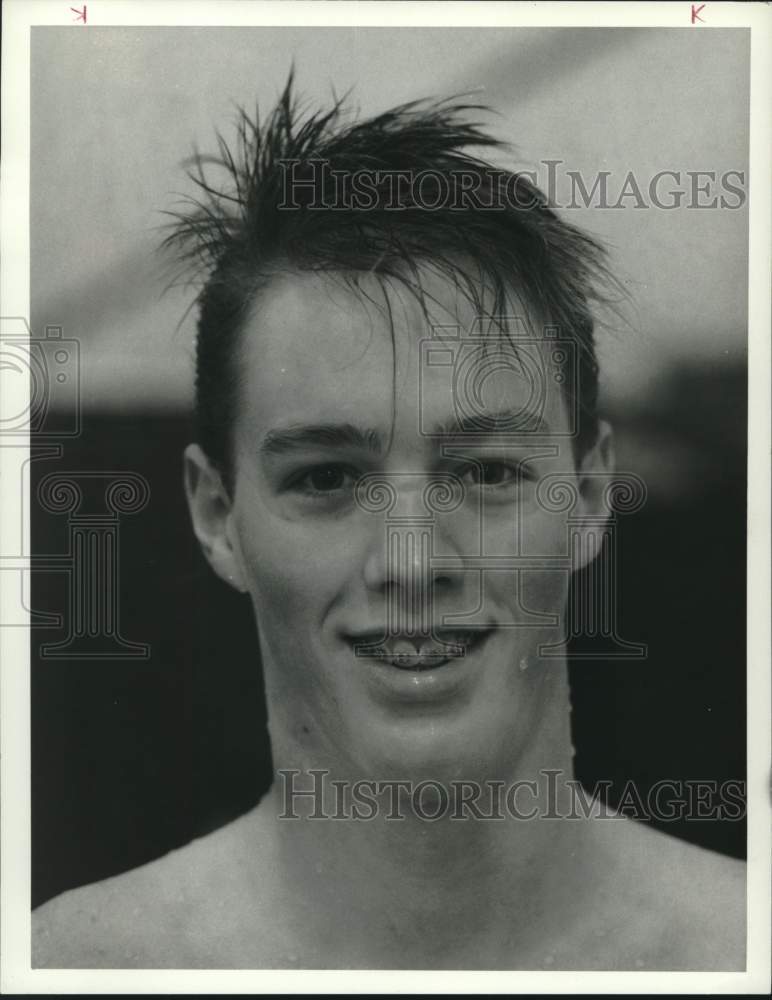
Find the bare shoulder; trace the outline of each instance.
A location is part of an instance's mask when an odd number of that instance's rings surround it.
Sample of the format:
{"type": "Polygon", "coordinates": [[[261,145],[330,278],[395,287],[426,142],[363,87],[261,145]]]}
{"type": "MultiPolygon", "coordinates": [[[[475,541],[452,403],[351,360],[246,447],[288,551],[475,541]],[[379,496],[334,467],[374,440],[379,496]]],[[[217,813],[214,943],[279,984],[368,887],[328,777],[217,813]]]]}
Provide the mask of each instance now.
{"type": "Polygon", "coordinates": [[[746,924],[746,866],[743,862],[694,845],[649,826],[628,820],[603,822],[604,860],[608,874],[608,909],[619,921],[625,941],[624,953],[633,960],[632,968],[696,970],[739,970],[745,968],[746,924]]]}
{"type": "MultiPolygon", "coordinates": [[[[238,927],[244,923],[245,907],[249,906],[249,924],[259,942],[261,926],[260,894],[253,891],[254,853],[250,853],[251,872],[247,875],[241,819],[139,868],[62,894],[39,907],[32,915],[32,966],[38,968],[185,968],[227,967],[234,959],[228,948],[236,946],[238,927]]],[[[258,962],[260,954],[249,956],[258,962]]]]}

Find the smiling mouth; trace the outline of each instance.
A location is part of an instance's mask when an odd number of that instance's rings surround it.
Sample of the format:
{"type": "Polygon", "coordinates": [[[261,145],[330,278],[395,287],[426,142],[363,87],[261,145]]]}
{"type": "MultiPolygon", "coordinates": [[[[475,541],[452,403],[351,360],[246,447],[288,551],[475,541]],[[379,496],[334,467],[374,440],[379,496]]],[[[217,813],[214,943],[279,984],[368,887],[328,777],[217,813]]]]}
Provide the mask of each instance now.
{"type": "Polygon", "coordinates": [[[431,636],[391,636],[384,640],[381,634],[375,633],[348,638],[356,655],[363,658],[377,660],[383,664],[407,671],[420,672],[435,669],[465,657],[483,644],[491,632],[491,628],[476,628],[455,630],[439,629],[431,636]]]}

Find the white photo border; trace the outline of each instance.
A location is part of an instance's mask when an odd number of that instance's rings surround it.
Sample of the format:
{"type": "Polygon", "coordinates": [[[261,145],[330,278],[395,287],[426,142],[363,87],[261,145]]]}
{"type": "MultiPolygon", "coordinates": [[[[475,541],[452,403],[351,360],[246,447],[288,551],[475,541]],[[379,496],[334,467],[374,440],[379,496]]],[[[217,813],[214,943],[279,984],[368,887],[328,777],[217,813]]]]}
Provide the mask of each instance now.
{"type": "MultiPolygon", "coordinates": [[[[29,632],[22,628],[4,629],[0,635],[1,784],[3,800],[1,839],[2,865],[1,988],[4,993],[421,993],[767,993],[770,981],[770,859],[772,854],[769,767],[772,750],[770,734],[770,376],[770,124],[772,9],[764,4],[710,3],[703,12],[708,22],[694,28],[747,27],[751,31],[750,214],[749,276],[748,578],[748,959],[746,972],[494,972],[142,970],[33,970],[30,965],[30,721],[29,632]]],[[[531,3],[309,2],[134,0],[87,0],[89,25],[178,26],[315,25],[685,27],[689,26],[692,3],[531,3]]],[[[2,268],[0,291],[3,316],[29,317],[30,34],[33,25],[69,25],[74,30],[89,30],[73,21],[81,0],[6,0],[3,10],[2,67],[2,268]]],[[[0,448],[1,507],[25,485],[6,476],[20,465],[0,448]]],[[[0,517],[0,552],[5,550],[17,526],[0,517]]],[[[26,405],[21,386],[21,394],[0,404],[17,413],[26,405]]],[[[10,597],[0,590],[0,603],[10,597]]],[[[29,574],[25,574],[27,606],[29,574]]]]}

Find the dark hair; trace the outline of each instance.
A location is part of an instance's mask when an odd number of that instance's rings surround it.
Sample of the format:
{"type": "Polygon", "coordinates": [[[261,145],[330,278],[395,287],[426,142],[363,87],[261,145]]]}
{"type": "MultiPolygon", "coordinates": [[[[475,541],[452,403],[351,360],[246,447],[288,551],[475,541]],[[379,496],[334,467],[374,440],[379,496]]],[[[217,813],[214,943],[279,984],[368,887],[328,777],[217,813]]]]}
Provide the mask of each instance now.
{"type": "Polygon", "coordinates": [[[481,287],[493,290],[488,318],[505,316],[507,291],[515,288],[532,308],[576,343],[578,399],[569,401],[582,414],[573,446],[578,457],[596,440],[598,376],[590,302],[609,301],[603,290],[614,284],[605,264],[605,251],[595,240],[560,219],[527,176],[499,169],[468,152],[471,147],[494,149],[504,146],[468,117],[488,109],[456,100],[413,102],[361,121],[346,113],[344,100],[336,100],[328,111],[300,113],[291,75],[274,109],[264,122],[239,109],[235,150],[217,133],[220,153],[209,157],[196,152],[188,175],[198,187],[198,198],[187,198],[182,211],[169,213],[175,219],[163,245],[174,250],[185,272],[192,270],[201,281],[196,359],[196,429],[198,440],[231,490],[234,473],[230,440],[237,402],[238,332],[257,293],[279,271],[339,273],[354,284],[364,272],[407,285],[426,307],[418,275],[419,264],[448,276],[483,316],[481,287]],[[341,182],[356,176],[369,178],[366,191],[341,191],[341,182]],[[219,185],[209,178],[211,169],[225,170],[225,182],[219,185]],[[414,179],[421,174],[419,199],[414,179]]]}

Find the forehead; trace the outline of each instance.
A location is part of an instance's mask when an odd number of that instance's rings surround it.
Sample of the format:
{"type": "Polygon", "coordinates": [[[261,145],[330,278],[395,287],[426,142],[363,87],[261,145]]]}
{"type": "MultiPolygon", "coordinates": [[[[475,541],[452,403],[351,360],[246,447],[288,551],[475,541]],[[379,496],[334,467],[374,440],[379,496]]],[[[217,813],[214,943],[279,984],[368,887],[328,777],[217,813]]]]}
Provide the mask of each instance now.
{"type": "Polygon", "coordinates": [[[564,403],[555,378],[542,378],[550,365],[541,340],[542,325],[514,293],[508,313],[517,334],[512,338],[501,338],[499,331],[482,328],[474,306],[457,286],[445,278],[427,270],[420,277],[427,314],[415,294],[397,284],[385,289],[374,276],[363,276],[354,288],[340,275],[291,274],[275,279],[258,298],[241,333],[238,424],[245,423],[251,435],[284,426],[349,422],[376,428],[404,420],[407,431],[429,419],[441,424],[459,408],[459,391],[475,407],[493,412],[535,401],[552,427],[565,425],[564,403]]]}

